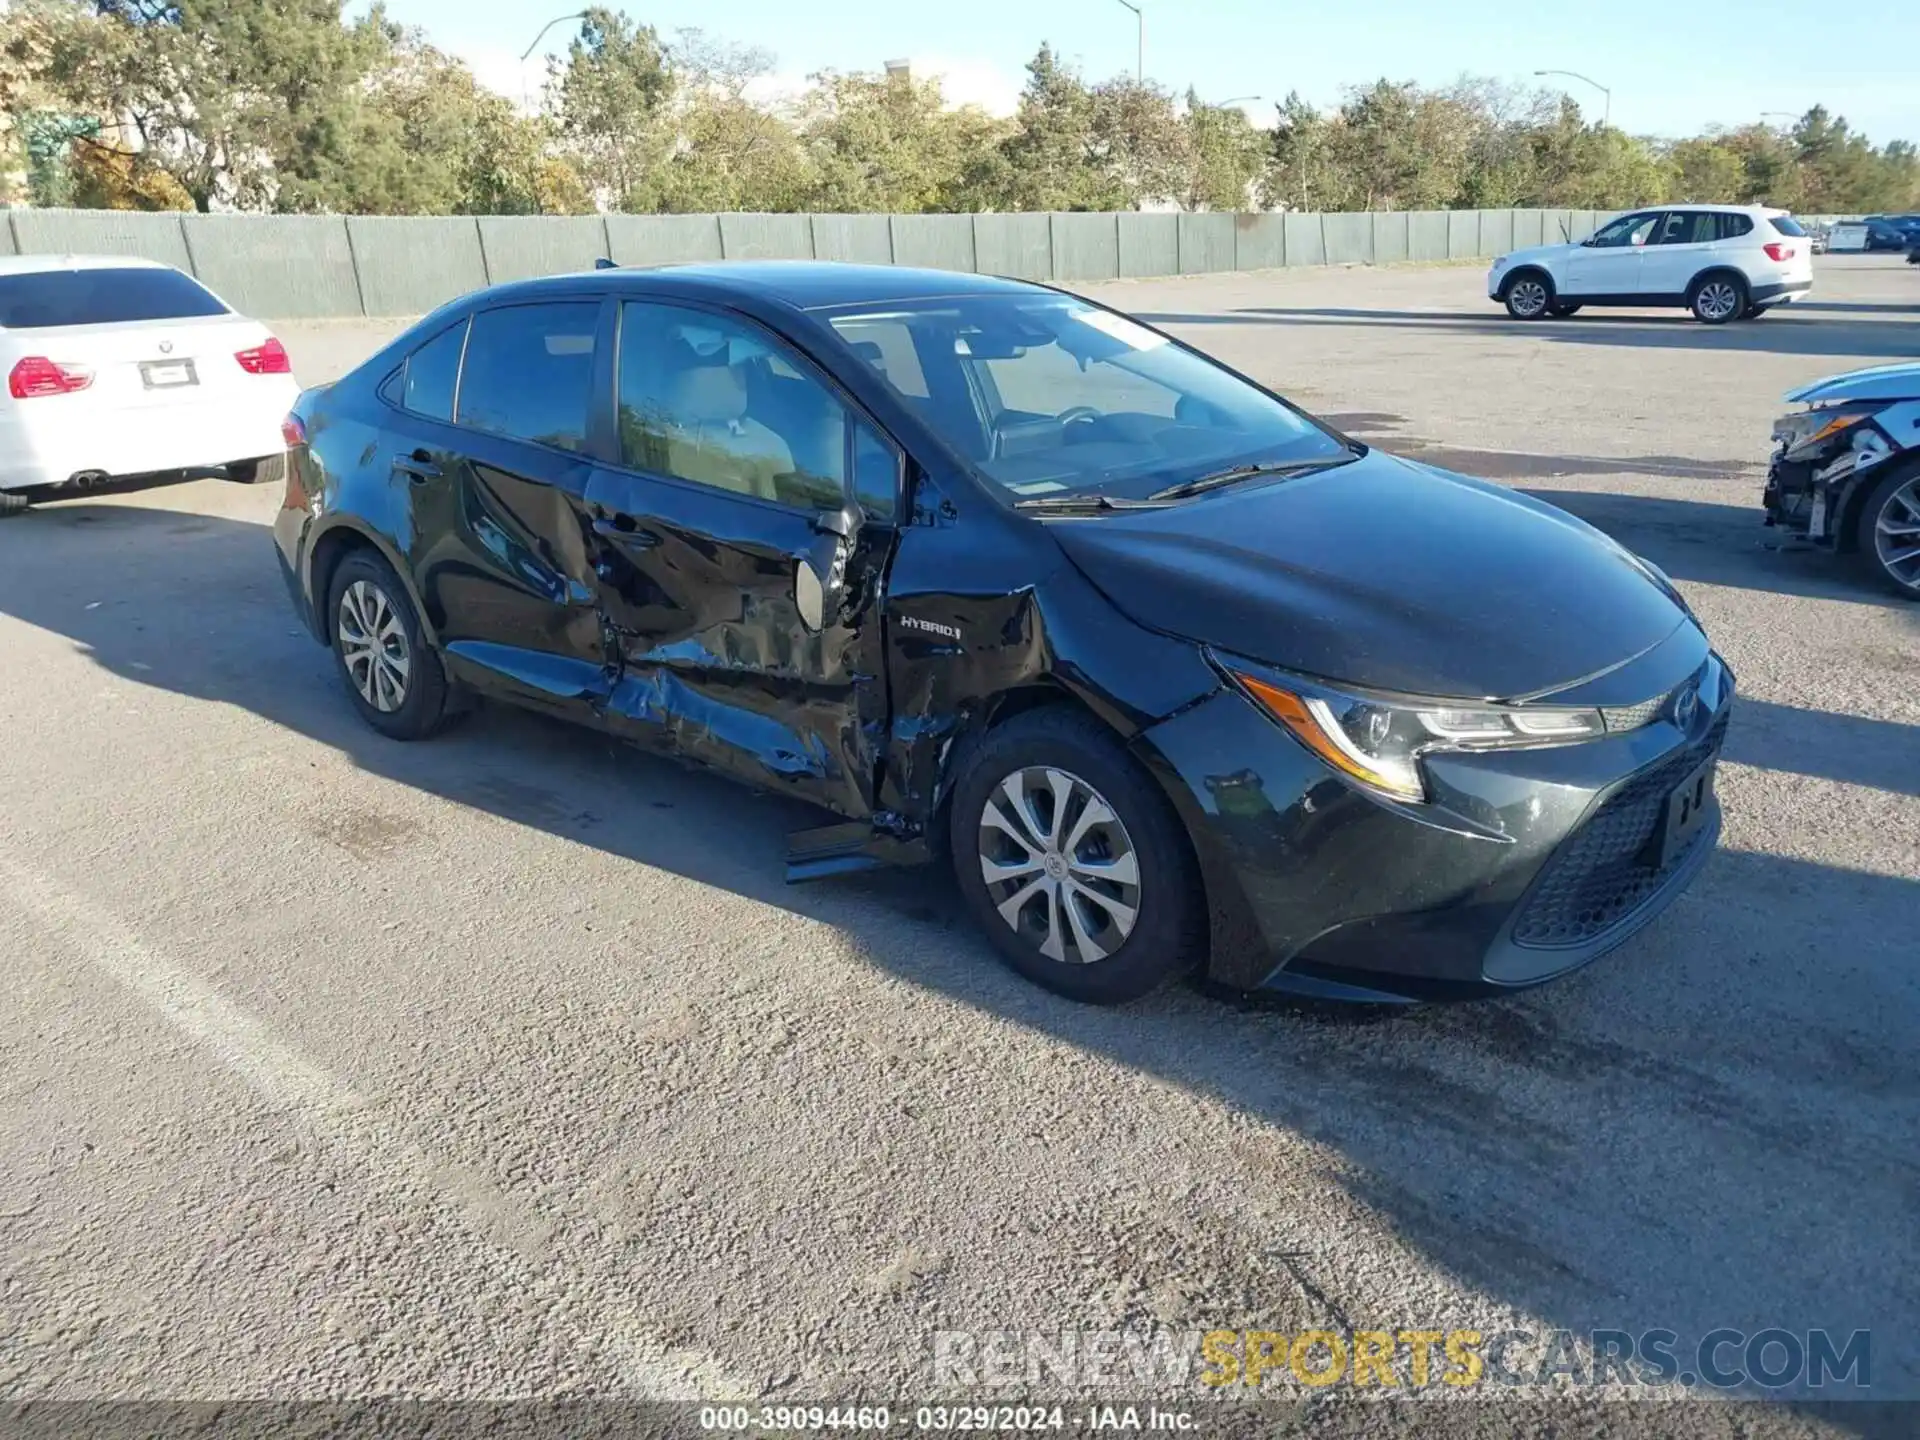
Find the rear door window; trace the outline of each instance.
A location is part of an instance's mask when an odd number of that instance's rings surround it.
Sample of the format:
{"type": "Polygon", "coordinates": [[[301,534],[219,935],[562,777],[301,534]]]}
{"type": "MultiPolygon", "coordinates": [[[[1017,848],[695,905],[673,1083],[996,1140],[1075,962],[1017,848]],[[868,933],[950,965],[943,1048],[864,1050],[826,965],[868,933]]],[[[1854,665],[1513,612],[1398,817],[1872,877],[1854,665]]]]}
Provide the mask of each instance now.
{"type": "Polygon", "coordinates": [[[0,329],[19,330],[209,317],[231,313],[219,299],[184,273],[167,268],[127,266],[67,269],[0,275],[0,329]]]}
{"type": "Polygon", "coordinates": [[[480,312],[472,317],[458,389],[457,424],[571,451],[584,450],[588,428],[599,304],[595,301],[510,306],[480,312]]]}

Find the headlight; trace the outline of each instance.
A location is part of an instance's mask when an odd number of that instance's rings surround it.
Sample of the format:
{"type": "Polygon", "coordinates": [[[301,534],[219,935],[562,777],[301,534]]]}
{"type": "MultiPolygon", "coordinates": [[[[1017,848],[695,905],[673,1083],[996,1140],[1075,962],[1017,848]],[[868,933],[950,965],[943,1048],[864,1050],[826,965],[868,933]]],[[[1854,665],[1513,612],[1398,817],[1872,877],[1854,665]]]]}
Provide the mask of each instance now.
{"type": "Polygon", "coordinates": [[[1606,734],[1606,724],[1598,710],[1537,707],[1480,708],[1444,701],[1391,700],[1350,694],[1289,679],[1288,687],[1234,670],[1234,677],[1257,703],[1319,757],[1349,777],[1382,794],[1398,800],[1424,801],[1427,793],[1418,762],[1422,755],[1436,750],[1459,751],[1506,749],[1570,743],[1606,734]]]}
{"type": "Polygon", "coordinates": [[[1786,456],[1817,449],[1876,414],[1882,405],[1840,407],[1812,410],[1784,417],[1775,423],[1773,436],[1786,456]]]}

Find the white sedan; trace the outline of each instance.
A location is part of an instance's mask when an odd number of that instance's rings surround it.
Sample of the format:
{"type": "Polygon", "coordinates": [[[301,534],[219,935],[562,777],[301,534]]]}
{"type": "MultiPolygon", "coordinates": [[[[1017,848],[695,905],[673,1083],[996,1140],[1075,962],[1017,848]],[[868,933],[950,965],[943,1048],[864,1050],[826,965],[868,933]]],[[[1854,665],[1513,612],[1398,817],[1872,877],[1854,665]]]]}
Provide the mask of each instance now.
{"type": "Polygon", "coordinates": [[[58,495],[60,488],[134,476],[221,474],[240,481],[270,481],[283,475],[286,445],[281,427],[299,392],[284,346],[263,325],[238,314],[190,276],[163,264],[133,258],[42,255],[0,258],[0,369],[7,381],[0,399],[0,516],[19,513],[34,499],[58,495]]]}

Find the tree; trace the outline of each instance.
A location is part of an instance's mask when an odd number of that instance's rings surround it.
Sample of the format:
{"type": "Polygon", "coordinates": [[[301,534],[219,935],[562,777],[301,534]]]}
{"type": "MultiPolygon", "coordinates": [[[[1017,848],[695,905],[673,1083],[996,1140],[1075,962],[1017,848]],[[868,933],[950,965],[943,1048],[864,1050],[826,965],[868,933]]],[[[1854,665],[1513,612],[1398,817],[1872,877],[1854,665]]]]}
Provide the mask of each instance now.
{"type": "Polygon", "coordinates": [[[1241,109],[1206,105],[1190,89],[1184,119],[1184,170],[1178,202],[1187,210],[1239,211],[1250,207],[1268,162],[1268,135],[1255,128],[1241,109]]]}
{"type": "Polygon", "coordinates": [[[602,6],[587,10],[566,57],[548,89],[556,101],[560,139],[576,158],[583,178],[601,200],[623,207],[651,170],[667,158],[662,142],[670,139],[657,121],[672,97],[673,81],[664,50],[654,29],[602,6]]]}
{"type": "Polygon", "coordinates": [[[1094,95],[1072,67],[1062,64],[1049,45],[1043,44],[1027,68],[1028,76],[1012,131],[1001,148],[1006,168],[1002,208],[1020,210],[1094,210],[1120,208],[1128,202],[1124,189],[1092,161],[1091,146],[1095,107],[1094,95]]]}
{"type": "Polygon", "coordinates": [[[113,152],[131,175],[164,170],[203,212],[220,202],[248,208],[316,209],[315,181],[341,162],[357,88],[390,40],[386,21],[378,9],[349,26],[342,22],[340,0],[96,0],[103,27],[69,27],[53,54],[49,80],[107,120],[99,136],[81,144],[113,152]]]}
{"type": "Polygon", "coordinates": [[[570,213],[592,208],[584,184],[564,159],[552,153],[552,125],[544,118],[519,115],[509,100],[481,86],[463,63],[435,49],[416,33],[402,35],[366,88],[345,153],[349,162],[328,177],[322,194],[329,208],[352,213],[433,214],[503,214],[570,213]]]}
{"type": "Polygon", "coordinates": [[[1742,198],[1746,183],[1746,170],[1740,153],[1716,136],[1708,135],[1680,141],[1671,147],[1668,157],[1674,176],[1673,195],[1676,199],[1700,203],[1738,203],[1742,198]]]}
{"type": "Polygon", "coordinates": [[[1189,177],[1189,134],[1175,108],[1173,94],[1154,84],[1123,76],[1097,85],[1092,92],[1091,128],[1085,147],[1088,161],[1120,201],[1120,209],[1176,200],[1186,189],[1189,177]]]}
{"type": "Polygon", "coordinates": [[[1271,158],[1264,195],[1268,204],[1288,209],[1313,211],[1325,208],[1339,184],[1333,146],[1333,126],[1329,119],[1304,101],[1297,92],[1290,92],[1280,107],[1271,143],[1271,158]]]}

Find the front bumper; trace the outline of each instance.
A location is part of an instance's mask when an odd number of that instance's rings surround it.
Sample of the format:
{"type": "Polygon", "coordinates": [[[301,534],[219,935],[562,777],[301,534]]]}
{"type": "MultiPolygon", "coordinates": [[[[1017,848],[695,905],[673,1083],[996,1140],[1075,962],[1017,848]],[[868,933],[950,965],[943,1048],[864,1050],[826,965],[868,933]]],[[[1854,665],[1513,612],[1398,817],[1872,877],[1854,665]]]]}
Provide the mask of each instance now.
{"type": "Polygon", "coordinates": [[[1564,747],[1429,756],[1430,804],[1390,803],[1358,790],[1322,763],[1236,690],[1228,690],[1146,731],[1136,743],[1186,818],[1205,879],[1214,940],[1209,979],[1229,991],[1298,993],[1328,999],[1388,1001],[1471,998],[1539,984],[1588,963],[1628,939],[1682,892],[1713,850],[1720,829],[1717,800],[1690,844],[1661,863],[1668,797],[1686,779],[1718,759],[1731,711],[1734,679],[1693,628],[1684,627],[1694,643],[1661,647],[1669,659],[1693,658],[1689,676],[1714,665],[1725,678],[1713,705],[1701,704],[1683,727],[1671,713],[1639,728],[1564,747]]]}

